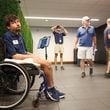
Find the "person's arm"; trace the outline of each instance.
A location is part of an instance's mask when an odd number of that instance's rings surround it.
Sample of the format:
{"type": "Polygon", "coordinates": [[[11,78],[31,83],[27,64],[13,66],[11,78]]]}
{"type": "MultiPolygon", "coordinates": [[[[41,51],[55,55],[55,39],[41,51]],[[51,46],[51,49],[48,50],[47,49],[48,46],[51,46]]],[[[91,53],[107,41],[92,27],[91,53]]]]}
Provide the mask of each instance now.
{"type": "Polygon", "coordinates": [[[108,51],[107,45],[107,41],[110,40],[110,30],[109,28],[106,32],[104,29],[104,43],[106,51],[108,51]]]}
{"type": "Polygon", "coordinates": [[[79,28],[78,28],[76,36],[74,38],[74,49],[77,49],[77,45],[79,40],[80,33],[79,28]]]}
{"type": "Polygon", "coordinates": [[[78,38],[77,35],[74,39],[74,48],[77,49],[78,38]]]}
{"type": "Polygon", "coordinates": [[[96,49],[97,48],[96,45],[96,36],[94,36],[93,39],[93,48],[96,49]]]}
{"type": "Polygon", "coordinates": [[[106,33],[107,37],[107,39],[109,39],[110,41],[110,28],[108,28],[106,33]]]}
{"type": "Polygon", "coordinates": [[[56,29],[57,25],[55,27],[54,25],[51,29],[53,32],[57,30],[56,29]]]}
{"type": "Polygon", "coordinates": [[[66,37],[68,33],[67,29],[66,29],[62,26],[60,26],[64,32],[65,34],[66,37]]]}
{"type": "Polygon", "coordinates": [[[96,32],[94,26],[93,29],[93,37],[92,37],[93,49],[94,49],[98,48],[96,46],[96,32]]]}
{"type": "Polygon", "coordinates": [[[33,56],[33,54],[29,53],[31,54],[15,54],[11,57],[14,59],[23,60],[27,58],[32,58],[33,56]]]}
{"type": "Polygon", "coordinates": [[[5,53],[10,52],[10,56],[9,56],[11,59],[12,55],[16,54],[16,51],[11,40],[11,39],[10,35],[7,35],[7,34],[3,36],[3,41],[7,52],[5,53]]]}

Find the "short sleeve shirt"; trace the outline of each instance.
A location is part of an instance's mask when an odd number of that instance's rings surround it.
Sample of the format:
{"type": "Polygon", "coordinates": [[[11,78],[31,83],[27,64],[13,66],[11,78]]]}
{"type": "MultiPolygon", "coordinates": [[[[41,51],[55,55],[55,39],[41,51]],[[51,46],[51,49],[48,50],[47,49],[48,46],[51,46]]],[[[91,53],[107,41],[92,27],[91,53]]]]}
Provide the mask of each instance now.
{"type": "Polygon", "coordinates": [[[53,33],[54,35],[56,45],[57,44],[63,44],[64,40],[63,42],[63,36],[65,36],[65,33],[58,33],[54,31],[53,33]]]}
{"type": "Polygon", "coordinates": [[[90,27],[86,28],[82,26],[82,27],[79,28],[77,32],[77,36],[79,40],[79,46],[90,47],[92,46],[92,40],[95,35],[96,35],[95,30],[96,29],[92,26],[88,26],[90,27]]]}
{"type": "Polygon", "coordinates": [[[104,31],[104,41],[105,47],[110,48],[110,39],[108,39],[108,35],[110,34],[110,28],[107,27],[104,31]]]}
{"type": "Polygon", "coordinates": [[[4,57],[8,58],[12,58],[13,55],[18,53],[19,54],[26,54],[27,53],[26,50],[23,38],[20,34],[16,34],[10,31],[9,31],[5,33],[3,37],[4,42],[6,49],[6,56],[4,57]]]}

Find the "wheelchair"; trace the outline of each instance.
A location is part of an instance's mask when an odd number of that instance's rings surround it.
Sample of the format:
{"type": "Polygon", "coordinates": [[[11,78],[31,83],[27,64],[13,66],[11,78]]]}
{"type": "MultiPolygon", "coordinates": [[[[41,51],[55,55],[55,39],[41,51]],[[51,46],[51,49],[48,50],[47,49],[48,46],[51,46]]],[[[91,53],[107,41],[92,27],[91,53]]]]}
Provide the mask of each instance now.
{"type": "Polygon", "coordinates": [[[45,75],[43,71],[38,67],[38,68],[34,65],[30,63],[17,63],[12,60],[4,60],[5,53],[5,49],[3,43],[4,42],[0,39],[0,71],[0,109],[12,109],[19,105],[23,103],[27,96],[30,90],[30,89],[33,85],[35,81],[35,76],[38,75],[43,78],[43,80],[40,86],[38,94],[36,98],[32,103],[34,107],[37,107],[39,104],[39,100],[41,96],[41,95],[43,91],[46,95],[47,85],[47,80],[45,75]]]}

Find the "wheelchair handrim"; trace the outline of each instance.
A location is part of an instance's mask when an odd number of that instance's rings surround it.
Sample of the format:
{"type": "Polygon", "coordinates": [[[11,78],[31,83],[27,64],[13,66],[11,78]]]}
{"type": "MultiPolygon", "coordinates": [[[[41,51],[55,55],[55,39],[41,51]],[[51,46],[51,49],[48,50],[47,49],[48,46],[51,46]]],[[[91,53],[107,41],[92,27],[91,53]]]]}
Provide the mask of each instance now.
{"type": "Polygon", "coordinates": [[[27,74],[19,67],[14,64],[10,63],[3,63],[1,64],[0,65],[1,66],[7,66],[5,65],[10,66],[12,66],[19,70],[23,75],[25,79],[26,85],[26,87],[24,93],[20,99],[20,101],[19,99],[16,103],[6,106],[0,106],[0,108],[4,109],[8,108],[12,108],[20,104],[26,97],[29,91],[29,85],[30,87],[29,82],[29,81],[27,77],[27,74]]]}

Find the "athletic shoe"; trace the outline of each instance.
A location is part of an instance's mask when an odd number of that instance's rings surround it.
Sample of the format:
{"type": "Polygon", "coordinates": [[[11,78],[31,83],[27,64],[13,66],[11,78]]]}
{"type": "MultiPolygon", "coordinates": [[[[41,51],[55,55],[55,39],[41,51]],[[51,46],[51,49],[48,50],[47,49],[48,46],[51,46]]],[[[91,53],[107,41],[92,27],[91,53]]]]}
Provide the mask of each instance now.
{"type": "Polygon", "coordinates": [[[53,88],[55,87],[48,89],[46,93],[47,97],[53,101],[54,101],[58,102],[59,100],[59,96],[58,92],[55,92],[57,91],[53,88]]]}
{"type": "Polygon", "coordinates": [[[57,67],[58,66],[55,66],[55,70],[58,70],[57,67]]]}
{"type": "Polygon", "coordinates": [[[82,77],[83,79],[86,75],[85,72],[82,72],[81,78],[82,77]]]}
{"type": "Polygon", "coordinates": [[[64,68],[65,67],[61,66],[61,70],[64,70],[64,68]]]}
{"type": "Polygon", "coordinates": [[[93,73],[93,67],[92,69],[91,67],[89,73],[91,77],[93,73]]]}
{"type": "Polygon", "coordinates": [[[105,73],[105,76],[109,78],[110,78],[110,73],[105,73]]]}
{"type": "Polygon", "coordinates": [[[65,93],[60,92],[60,91],[55,88],[54,89],[57,93],[58,94],[60,99],[65,98],[65,93]]]}

